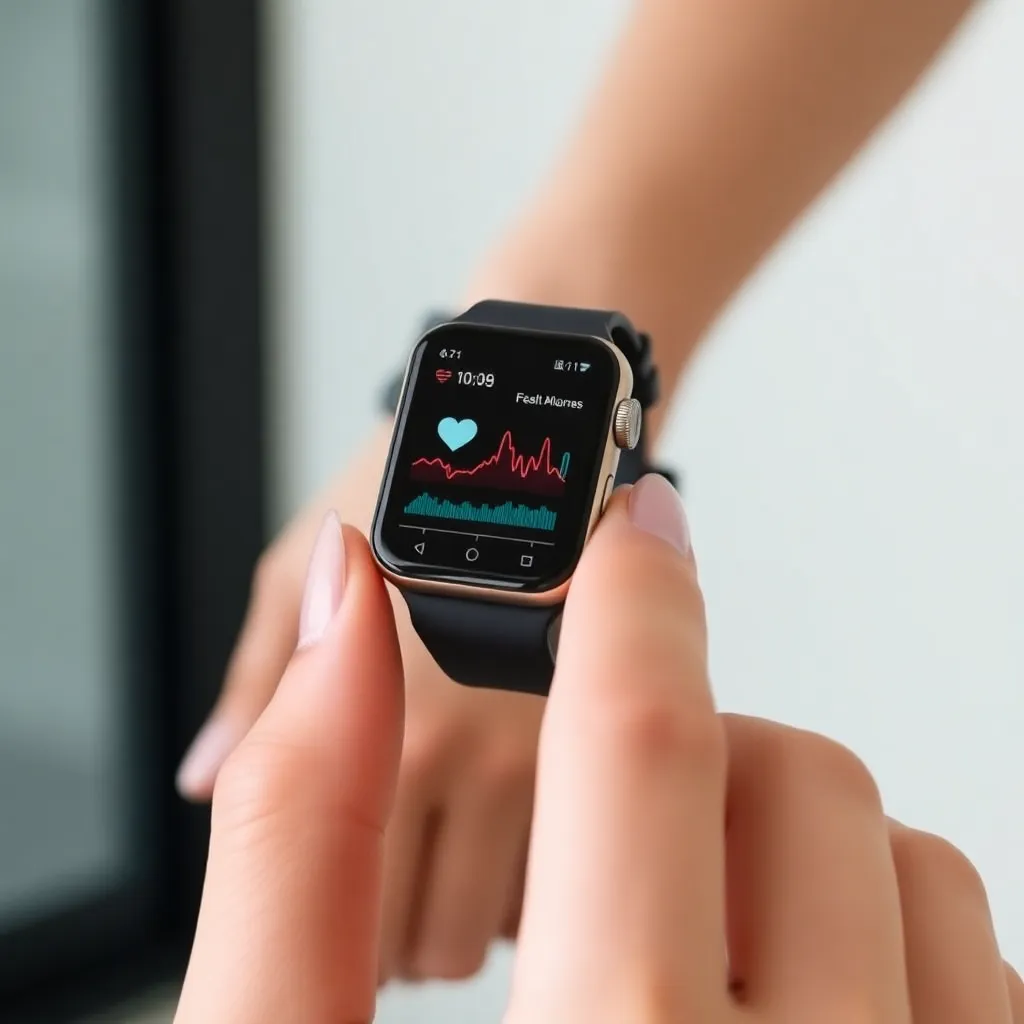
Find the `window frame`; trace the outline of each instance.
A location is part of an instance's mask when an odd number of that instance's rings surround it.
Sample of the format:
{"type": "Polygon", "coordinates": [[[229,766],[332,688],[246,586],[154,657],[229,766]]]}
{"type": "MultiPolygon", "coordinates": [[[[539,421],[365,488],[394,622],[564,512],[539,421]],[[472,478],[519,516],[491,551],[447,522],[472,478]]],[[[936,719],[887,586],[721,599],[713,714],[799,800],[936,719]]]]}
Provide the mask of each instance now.
{"type": "Polygon", "coordinates": [[[264,395],[262,5],[258,0],[152,0],[104,0],[112,170],[106,202],[114,222],[113,263],[118,425],[110,444],[119,452],[122,502],[117,525],[125,550],[121,613],[128,624],[120,691],[131,763],[129,826],[139,881],[0,934],[0,1017],[7,1021],[76,1020],[157,981],[174,979],[183,969],[195,921],[208,841],[208,809],[189,807],[174,792],[176,763],[211,706],[244,611],[252,570],[265,539],[266,480],[264,395]]]}

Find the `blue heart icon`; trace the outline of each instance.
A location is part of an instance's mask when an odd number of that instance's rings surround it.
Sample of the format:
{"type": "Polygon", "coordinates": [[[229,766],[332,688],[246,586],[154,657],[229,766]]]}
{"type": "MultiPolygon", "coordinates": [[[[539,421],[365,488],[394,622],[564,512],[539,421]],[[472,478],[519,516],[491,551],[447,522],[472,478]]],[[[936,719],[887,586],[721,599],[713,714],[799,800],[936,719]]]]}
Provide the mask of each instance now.
{"type": "Polygon", "coordinates": [[[469,443],[476,435],[479,428],[473,419],[456,420],[452,417],[445,417],[439,422],[437,430],[439,436],[450,449],[454,451],[469,443]]]}

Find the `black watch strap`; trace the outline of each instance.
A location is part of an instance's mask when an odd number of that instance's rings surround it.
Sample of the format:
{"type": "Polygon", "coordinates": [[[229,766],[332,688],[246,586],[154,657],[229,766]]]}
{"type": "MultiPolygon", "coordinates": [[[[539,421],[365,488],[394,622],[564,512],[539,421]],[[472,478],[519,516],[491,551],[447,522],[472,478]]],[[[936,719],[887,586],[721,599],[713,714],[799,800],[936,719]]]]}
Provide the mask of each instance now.
{"type": "Polygon", "coordinates": [[[467,685],[546,695],[550,688],[562,606],[530,607],[431,595],[404,588],[403,594],[415,629],[441,670],[454,681],[467,685]]]}
{"type": "MultiPolygon", "coordinates": [[[[435,595],[402,588],[414,627],[440,668],[454,681],[467,685],[546,695],[550,689],[562,605],[533,607],[435,595]]],[[[659,397],[659,379],[652,361],[650,338],[639,331],[620,313],[489,300],[477,303],[458,317],[437,313],[426,317],[422,332],[451,321],[564,334],[579,334],[609,338],[626,356],[634,373],[634,396],[646,411],[659,397]]],[[[676,486],[676,478],[670,471],[650,465],[647,459],[644,431],[636,448],[621,452],[615,484],[633,483],[648,472],[658,472],[676,486]]],[[[403,381],[400,377],[388,383],[383,399],[389,413],[396,411],[403,381]]]]}

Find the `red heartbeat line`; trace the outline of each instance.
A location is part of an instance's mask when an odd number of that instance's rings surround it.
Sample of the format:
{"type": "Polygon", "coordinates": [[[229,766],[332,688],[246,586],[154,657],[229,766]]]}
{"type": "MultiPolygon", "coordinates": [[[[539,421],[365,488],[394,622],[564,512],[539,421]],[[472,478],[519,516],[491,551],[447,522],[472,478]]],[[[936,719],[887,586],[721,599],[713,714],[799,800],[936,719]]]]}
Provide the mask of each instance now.
{"type": "Polygon", "coordinates": [[[542,472],[564,483],[565,479],[559,471],[551,465],[550,459],[551,449],[551,441],[549,437],[545,439],[537,456],[527,457],[517,454],[510,431],[506,431],[495,454],[471,469],[456,469],[440,458],[429,459],[422,457],[412,463],[413,468],[420,466],[441,468],[449,481],[461,476],[472,476],[485,469],[499,464],[507,450],[510,464],[510,472],[516,473],[524,480],[532,473],[542,472]]]}

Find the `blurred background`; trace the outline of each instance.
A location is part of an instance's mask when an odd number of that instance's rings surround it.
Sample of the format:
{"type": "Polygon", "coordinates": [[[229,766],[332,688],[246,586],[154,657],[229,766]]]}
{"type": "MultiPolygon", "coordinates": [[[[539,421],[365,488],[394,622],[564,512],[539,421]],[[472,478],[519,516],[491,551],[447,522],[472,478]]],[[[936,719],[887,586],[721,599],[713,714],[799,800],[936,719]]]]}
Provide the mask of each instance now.
{"type": "MultiPolygon", "coordinates": [[[[455,300],[481,252],[515,215],[570,128],[628,7],[623,0],[522,0],[513,8],[454,0],[413,2],[5,0],[0,5],[0,1020],[169,1021],[201,875],[206,818],[174,797],[173,768],[213,697],[244,606],[252,564],[266,538],[353,453],[376,410],[377,387],[401,364],[423,310],[455,300]]],[[[989,0],[901,111],[759,271],[712,331],[665,434],[663,460],[682,468],[711,622],[714,678],[721,707],[819,729],[854,747],[874,771],[893,815],[950,837],[984,874],[1006,958],[1024,964],[1024,815],[1024,539],[1024,193],[1023,66],[1024,4],[989,0]]],[[[499,1019],[510,954],[500,949],[473,983],[389,989],[378,1013],[382,1023],[499,1019]]]]}

